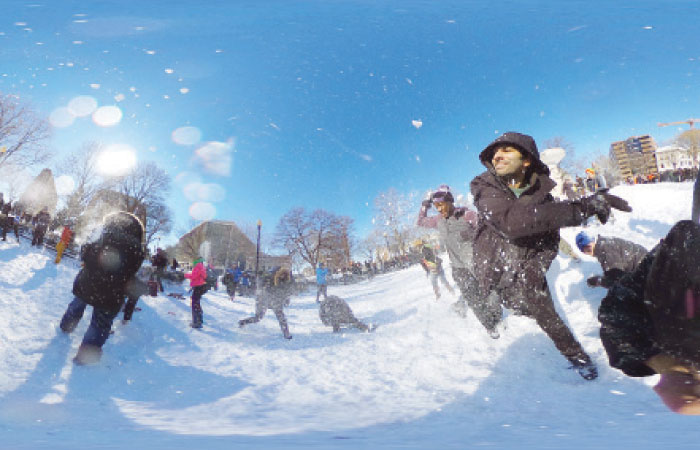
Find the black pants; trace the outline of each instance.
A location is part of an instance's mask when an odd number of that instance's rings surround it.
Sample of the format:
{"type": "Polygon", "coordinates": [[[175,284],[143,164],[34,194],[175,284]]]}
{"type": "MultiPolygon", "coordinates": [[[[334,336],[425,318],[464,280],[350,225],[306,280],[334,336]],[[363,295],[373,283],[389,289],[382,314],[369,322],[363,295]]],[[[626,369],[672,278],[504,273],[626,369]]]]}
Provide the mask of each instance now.
{"type": "Polygon", "coordinates": [[[193,293],[191,298],[192,320],[192,326],[198,328],[202,326],[203,322],[203,311],[201,307],[201,298],[207,290],[205,285],[193,287],[193,293]]]}
{"type": "Polygon", "coordinates": [[[131,320],[134,311],[139,298],[138,297],[134,298],[129,297],[131,298],[128,298],[124,308],[123,320],[127,321],[131,320]]]}
{"type": "Polygon", "coordinates": [[[164,290],[162,282],[162,278],[164,274],[165,268],[163,267],[156,267],[154,274],[155,280],[157,281],[160,292],[164,292],[164,290]]]}
{"type": "Polygon", "coordinates": [[[475,302],[474,313],[485,328],[492,329],[500,322],[502,315],[502,305],[514,310],[516,314],[527,316],[535,320],[540,327],[551,340],[562,355],[572,362],[589,362],[590,358],[556,311],[547,282],[543,280],[540,286],[529,286],[517,282],[512,286],[505,289],[497,289],[486,295],[481,295],[481,299],[475,302]]]}
{"type": "Polygon", "coordinates": [[[43,241],[44,235],[46,231],[46,227],[42,226],[37,226],[34,230],[32,242],[31,246],[38,245],[43,245],[43,241]]]}

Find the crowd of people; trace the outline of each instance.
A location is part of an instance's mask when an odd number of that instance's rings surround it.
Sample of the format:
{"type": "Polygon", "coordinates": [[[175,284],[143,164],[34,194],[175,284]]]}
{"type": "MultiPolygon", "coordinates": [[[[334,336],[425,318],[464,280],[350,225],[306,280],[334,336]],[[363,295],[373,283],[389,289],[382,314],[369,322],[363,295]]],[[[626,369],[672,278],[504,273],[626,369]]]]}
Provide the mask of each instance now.
{"type": "MultiPolygon", "coordinates": [[[[4,199],[3,193],[0,193],[0,231],[3,241],[7,241],[7,235],[10,231],[14,232],[15,238],[19,243],[21,234],[25,230],[31,232],[31,246],[43,246],[45,237],[51,223],[52,219],[46,206],[33,215],[26,211],[19,202],[4,199]]],[[[57,249],[58,253],[56,263],[59,263],[63,254],[72,242],[72,232],[70,223],[65,223],[63,228],[57,249]]]]}
{"type": "MultiPolygon", "coordinates": [[[[632,209],[621,197],[610,194],[603,178],[590,171],[584,183],[586,194],[556,201],[551,193],[556,184],[550,177],[550,170],[540,159],[538,149],[533,137],[509,131],[496,139],[478,155],[485,171],[470,181],[475,210],[457,205],[448,185],[441,185],[422,202],[416,224],[437,231],[441,245],[449,258],[452,278],[460,293],[451,310],[465,318],[470,310],[491,339],[501,338],[504,310],[533,319],[580,376],[589,381],[598,377],[598,368],[555,308],[546,275],[561,247],[560,228],[580,226],[593,217],[605,226],[613,210],[628,212],[632,209]],[[434,207],[438,214],[427,214],[434,207]]],[[[696,179],[691,220],[678,222],[652,251],[627,240],[581,232],[575,237],[578,250],[599,260],[604,273],[588,278],[587,285],[609,289],[599,308],[600,336],[611,366],[630,376],[662,375],[655,391],[672,410],[686,414],[700,414],[700,201],[700,178],[696,179]]],[[[88,305],[92,306],[92,318],[74,360],[78,365],[98,362],[115,317],[124,308],[124,320],[130,320],[138,298],[150,289],[137,274],[146,256],[143,246],[144,226],[137,217],[124,211],[106,215],[99,238],[82,246],[79,256],[83,264],[73,283],[73,297],[59,324],[65,334],[74,331],[88,305]]],[[[293,338],[284,311],[297,291],[291,272],[283,267],[255,278],[255,315],[238,320],[239,328],[261,321],[269,309],[274,312],[285,340],[293,338]]],[[[321,262],[316,269],[316,296],[321,322],[337,332],[344,326],[372,332],[376,327],[358,320],[345,300],[328,293],[329,269],[321,262]]],[[[192,328],[203,328],[205,318],[200,301],[209,289],[217,289],[218,277],[211,266],[199,257],[193,261],[192,270],[184,274],[191,289],[192,328]]],[[[442,268],[442,261],[429,242],[420,242],[419,260],[432,284],[436,299],[440,298],[439,280],[449,291],[454,292],[442,268]]],[[[225,270],[222,280],[230,300],[235,301],[236,291],[252,284],[247,274],[237,263],[225,270]]],[[[161,248],[152,257],[151,294],[164,291],[163,280],[170,260],[161,248]]],[[[35,216],[32,245],[40,245],[51,219],[46,209],[35,216]]],[[[0,197],[3,229],[16,222],[17,212],[0,197]]],[[[73,234],[67,225],[58,244],[66,248],[73,234]]],[[[62,252],[57,248],[57,263],[62,252]]],[[[370,263],[367,271],[376,272],[370,263]]]]}

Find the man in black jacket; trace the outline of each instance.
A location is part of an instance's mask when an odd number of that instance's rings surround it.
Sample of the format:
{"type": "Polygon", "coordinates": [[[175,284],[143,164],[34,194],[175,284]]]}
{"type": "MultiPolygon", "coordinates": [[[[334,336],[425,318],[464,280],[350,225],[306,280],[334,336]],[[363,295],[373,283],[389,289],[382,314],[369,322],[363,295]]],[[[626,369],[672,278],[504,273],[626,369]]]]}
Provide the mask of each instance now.
{"type": "Polygon", "coordinates": [[[576,242],[577,246],[584,254],[595,257],[599,262],[603,269],[603,275],[595,275],[587,279],[587,284],[591,287],[596,287],[601,286],[605,288],[609,288],[620,278],[626,273],[633,271],[647,254],[647,249],[638,244],[620,238],[599,236],[596,239],[589,235],[583,230],[576,235],[576,242]]]}
{"type": "Polygon", "coordinates": [[[60,327],[64,333],[71,333],[80,321],[88,304],[94,308],[92,318],[74,361],[78,365],[97,363],[102,355],[102,347],[108,338],[113,321],[124,303],[125,296],[138,297],[138,288],[134,278],[144,259],[144,253],[142,248],[143,226],[137,217],[127,212],[116,212],[105,217],[102,233],[97,241],[86,244],[81,250],[81,259],[84,264],[74,281],[73,288],[74,299],[69,305],[61,320],[60,327]]]}
{"type": "Polygon", "coordinates": [[[598,316],[601,323],[600,335],[611,365],[632,377],[641,377],[661,374],[661,379],[654,389],[668,407],[677,413],[700,415],[700,225],[686,220],[677,223],[659,245],[649,252],[633,272],[627,274],[615,283],[601,303],[598,316]]]}
{"type": "Polygon", "coordinates": [[[546,279],[546,273],[558,252],[560,227],[580,225],[586,218],[596,215],[602,223],[606,222],[612,208],[631,210],[625,201],[604,191],[576,201],[555,202],[550,192],[555,185],[549,176],[549,169],[539,158],[539,152],[533,138],[519,133],[509,132],[499,137],[482,151],[479,157],[487,171],[472,180],[471,189],[479,216],[478,226],[474,240],[474,270],[482,292],[482,304],[473,311],[487,330],[491,332],[501,320],[503,306],[533,318],[582,377],[589,380],[597,377],[597,369],[589,357],[556,311],[546,279]]]}
{"type": "Polygon", "coordinates": [[[44,207],[36,216],[34,226],[33,236],[31,245],[42,246],[44,237],[51,219],[48,211],[48,207],[44,207]]]}

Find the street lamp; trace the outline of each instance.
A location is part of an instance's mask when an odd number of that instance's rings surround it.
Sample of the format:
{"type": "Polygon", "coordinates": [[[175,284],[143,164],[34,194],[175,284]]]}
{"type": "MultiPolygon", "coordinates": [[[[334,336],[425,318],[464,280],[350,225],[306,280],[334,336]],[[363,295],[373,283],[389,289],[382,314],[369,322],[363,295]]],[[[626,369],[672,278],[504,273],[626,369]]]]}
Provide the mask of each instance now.
{"type": "Polygon", "coordinates": [[[259,269],[259,264],[260,246],[261,228],[262,224],[261,220],[258,220],[257,225],[257,240],[256,255],[255,276],[255,280],[256,292],[259,287],[258,281],[259,269]]]}

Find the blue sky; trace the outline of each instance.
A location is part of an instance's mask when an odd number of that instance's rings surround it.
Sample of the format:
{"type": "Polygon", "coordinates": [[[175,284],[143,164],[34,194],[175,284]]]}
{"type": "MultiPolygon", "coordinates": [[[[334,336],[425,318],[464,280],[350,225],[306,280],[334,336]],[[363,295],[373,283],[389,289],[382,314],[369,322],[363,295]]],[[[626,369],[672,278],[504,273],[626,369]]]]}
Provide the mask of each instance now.
{"type": "Polygon", "coordinates": [[[563,136],[575,146],[577,158],[607,154],[610,142],[649,133],[661,144],[679,133],[684,127],[659,128],[656,124],[700,116],[700,32],[697,27],[700,5],[697,1],[287,1],[9,1],[4,2],[0,28],[0,92],[18,94],[46,117],[78,96],[91,96],[99,106],[118,106],[123,118],[113,126],[96,125],[89,115],[54,129],[51,145],[57,158],[86,141],[129,145],[140,159],[155,160],[176,178],[170,200],[178,226],[186,225],[191,215],[255,223],[259,218],[270,233],[281,215],[294,206],[321,208],[353,217],[360,237],[371,229],[372,203],[376,195],[392,186],[402,192],[421,191],[446,183],[465,193],[470,180],[482,170],[476,155],[501,132],[513,130],[532,134],[540,144],[550,137],[563,136]],[[183,126],[199,133],[200,139],[173,140],[173,132],[183,126]]]}

